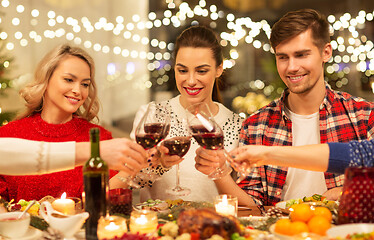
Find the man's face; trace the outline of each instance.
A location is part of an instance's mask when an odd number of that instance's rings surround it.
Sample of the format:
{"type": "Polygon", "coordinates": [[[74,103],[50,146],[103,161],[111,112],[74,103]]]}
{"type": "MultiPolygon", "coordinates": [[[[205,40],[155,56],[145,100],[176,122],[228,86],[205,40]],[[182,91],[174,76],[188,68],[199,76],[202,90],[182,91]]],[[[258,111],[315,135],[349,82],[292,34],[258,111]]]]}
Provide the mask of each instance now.
{"type": "Polygon", "coordinates": [[[291,93],[298,94],[308,93],[315,87],[318,82],[324,82],[324,63],[330,59],[332,53],[331,44],[326,44],[324,48],[320,49],[314,44],[311,29],[304,32],[289,40],[284,41],[275,47],[277,69],[280,76],[283,81],[291,91],[291,93]]]}

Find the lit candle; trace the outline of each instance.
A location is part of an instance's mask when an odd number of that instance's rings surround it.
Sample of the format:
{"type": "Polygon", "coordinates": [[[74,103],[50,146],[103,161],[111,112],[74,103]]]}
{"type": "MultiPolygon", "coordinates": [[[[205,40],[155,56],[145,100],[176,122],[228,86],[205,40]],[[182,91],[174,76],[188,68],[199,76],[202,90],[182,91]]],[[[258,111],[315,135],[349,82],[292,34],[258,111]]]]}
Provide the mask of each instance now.
{"type": "Polygon", "coordinates": [[[143,210],[139,211],[134,211],[131,213],[130,222],[130,231],[133,233],[138,233],[144,234],[156,232],[158,223],[157,215],[154,211],[146,210],[143,210]]]}
{"type": "Polygon", "coordinates": [[[66,198],[66,193],[64,192],[61,197],[60,199],[56,199],[52,204],[53,209],[60,212],[66,215],[71,215],[75,214],[75,202],[71,199],[66,198]]]}
{"type": "Polygon", "coordinates": [[[127,231],[127,228],[126,219],[118,216],[107,216],[106,218],[102,217],[99,219],[98,226],[97,234],[99,239],[112,239],[116,237],[122,237],[124,233],[128,232],[127,231]]]}
{"type": "Polygon", "coordinates": [[[215,203],[215,209],[217,213],[224,215],[229,215],[236,216],[237,210],[237,204],[238,202],[236,197],[232,197],[227,195],[219,195],[215,200],[214,205],[215,203]]]}

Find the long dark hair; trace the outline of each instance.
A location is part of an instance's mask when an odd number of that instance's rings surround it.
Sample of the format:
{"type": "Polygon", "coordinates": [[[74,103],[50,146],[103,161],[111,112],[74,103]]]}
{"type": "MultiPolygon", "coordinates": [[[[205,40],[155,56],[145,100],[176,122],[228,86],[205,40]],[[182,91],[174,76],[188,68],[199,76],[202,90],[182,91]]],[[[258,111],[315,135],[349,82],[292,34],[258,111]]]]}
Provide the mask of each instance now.
{"type": "MultiPolygon", "coordinates": [[[[206,48],[211,49],[214,58],[216,62],[216,68],[223,63],[223,59],[222,48],[218,41],[218,40],[214,32],[209,28],[202,26],[193,26],[186,29],[177,37],[174,50],[174,62],[178,52],[181,47],[206,48]]],[[[222,99],[219,88],[221,79],[218,77],[214,83],[212,97],[213,101],[221,102],[222,104],[222,99]]]]}

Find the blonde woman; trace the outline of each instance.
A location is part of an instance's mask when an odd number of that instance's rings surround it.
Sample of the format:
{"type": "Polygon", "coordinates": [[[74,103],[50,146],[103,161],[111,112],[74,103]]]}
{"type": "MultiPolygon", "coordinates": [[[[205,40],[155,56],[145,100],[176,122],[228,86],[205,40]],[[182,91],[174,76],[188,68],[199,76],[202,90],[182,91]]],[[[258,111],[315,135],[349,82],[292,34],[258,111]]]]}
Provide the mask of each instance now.
{"type": "MultiPolygon", "coordinates": [[[[93,127],[100,127],[101,140],[112,139],[111,133],[90,121],[97,119],[99,108],[95,78],[95,67],[93,59],[83,50],[77,47],[72,47],[68,45],[60,45],[51,51],[41,60],[36,69],[33,81],[19,92],[26,102],[26,110],[18,116],[16,120],[0,128],[0,137],[16,137],[33,140],[53,142],[74,141],[78,142],[89,141],[89,129],[93,127]]],[[[29,200],[34,199],[38,200],[47,195],[58,197],[65,192],[71,197],[80,197],[83,189],[82,167],[77,167],[71,170],[36,176],[0,176],[0,195],[8,200],[13,199],[17,201],[21,199],[29,200]]],[[[135,169],[141,168],[140,163],[143,159],[139,155],[139,162],[135,160],[138,156],[134,156],[132,161],[128,163],[128,167],[135,169]]],[[[40,168],[45,167],[40,160],[40,168]]]]}

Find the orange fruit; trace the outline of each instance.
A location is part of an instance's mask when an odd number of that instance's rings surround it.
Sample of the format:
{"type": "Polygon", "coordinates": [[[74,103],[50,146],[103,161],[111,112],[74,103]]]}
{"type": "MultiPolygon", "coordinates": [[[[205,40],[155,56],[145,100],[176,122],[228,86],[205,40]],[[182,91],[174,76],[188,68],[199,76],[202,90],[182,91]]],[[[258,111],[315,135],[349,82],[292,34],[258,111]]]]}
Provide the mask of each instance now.
{"type": "Polygon", "coordinates": [[[293,221],[295,222],[291,222],[290,232],[292,236],[293,235],[299,234],[303,232],[309,232],[309,231],[308,227],[306,223],[301,221],[293,221]]]}
{"type": "Polygon", "coordinates": [[[291,211],[290,215],[291,221],[301,221],[306,223],[307,222],[313,217],[313,212],[308,204],[298,204],[292,206],[293,211],[291,211]]]}
{"type": "Polygon", "coordinates": [[[274,231],[280,234],[288,235],[292,234],[290,233],[291,221],[288,219],[279,219],[275,224],[275,226],[274,231]]]}
{"type": "Polygon", "coordinates": [[[321,216],[314,216],[309,220],[308,225],[308,227],[310,232],[318,234],[322,236],[324,236],[325,235],[327,230],[329,229],[331,225],[331,221],[327,220],[325,217],[321,216]]]}
{"type": "Polygon", "coordinates": [[[315,210],[313,212],[314,216],[321,216],[325,218],[329,221],[331,222],[332,220],[332,216],[331,212],[328,208],[324,207],[315,207],[315,210]]]}

